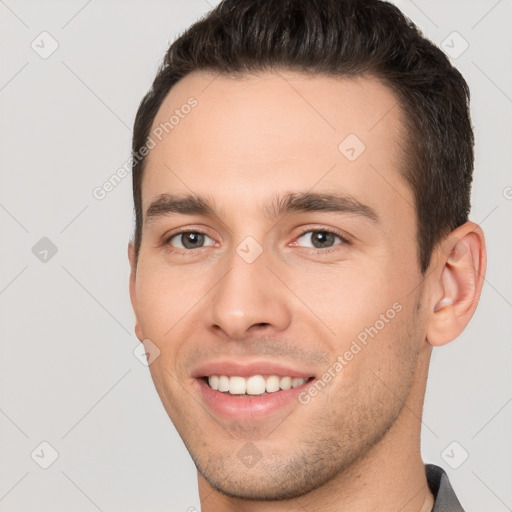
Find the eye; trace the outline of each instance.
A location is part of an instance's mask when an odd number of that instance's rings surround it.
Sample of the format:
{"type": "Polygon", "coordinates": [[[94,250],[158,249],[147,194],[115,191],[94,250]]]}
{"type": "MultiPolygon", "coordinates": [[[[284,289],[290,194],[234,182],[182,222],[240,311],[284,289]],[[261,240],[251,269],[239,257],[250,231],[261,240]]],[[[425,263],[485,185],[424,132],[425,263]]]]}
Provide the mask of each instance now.
{"type": "Polygon", "coordinates": [[[195,249],[213,245],[215,243],[209,236],[204,233],[196,231],[184,231],[171,236],[167,239],[166,244],[170,245],[175,248],[182,249],[195,249]],[[209,240],[213,243],[207,243],[205,246],[205,239],[209,240]]]}
{"type": "Polygon", "coordinates": [[[320,229],[316,230],[312,230],[304,231],[297,240],[297,242],[306,243],[310,242],[311,245],[305,247],[310,247],[321,252],[329,252],[329,249],[334,250],[336,245],[349,244],[348,240],[339,234],[325,229],[320,229]],[[340,240],[341,244],[335,244],[336,240],[340,240]]]}

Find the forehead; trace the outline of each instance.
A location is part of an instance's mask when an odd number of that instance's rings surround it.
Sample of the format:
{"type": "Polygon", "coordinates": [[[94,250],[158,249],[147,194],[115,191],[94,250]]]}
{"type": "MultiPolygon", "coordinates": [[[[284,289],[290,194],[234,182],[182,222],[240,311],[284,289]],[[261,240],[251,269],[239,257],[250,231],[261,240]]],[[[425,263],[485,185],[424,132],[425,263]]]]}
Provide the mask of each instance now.
{"type": "Polygon", "coordinates": [[[281,191],[334,191],[347,192],[387,215],[411,214],[413,199],[411,191],[399,173],[402,155],[403,126],[401,110],[393,93],[377,79],[372,77],[338,78],[284,71],[277,71],[233,78],[205,72],[194,72],[180,80],[169,92],[154,120],[151,133],[161,133],[161,141],[154,137],[156,144],[147,157],[142,189],[143,211],[161,193],[180,193],[214,197],[219,205],[250,215],[254,204],[260,205],[266,197],[281,191]]]}

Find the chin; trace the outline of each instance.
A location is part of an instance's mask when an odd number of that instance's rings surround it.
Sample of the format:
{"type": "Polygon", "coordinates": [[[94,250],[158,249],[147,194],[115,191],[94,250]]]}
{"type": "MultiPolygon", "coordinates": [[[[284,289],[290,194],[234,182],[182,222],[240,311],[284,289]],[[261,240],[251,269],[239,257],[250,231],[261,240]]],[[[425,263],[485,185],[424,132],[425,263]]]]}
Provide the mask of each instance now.
{"type": "Polygon", "coordinates": [[[325,484],[334,477],[339,469],[330,464],[323,466],[316,464],[310,465],[300,464],[297,460],[293,461],[289,459],[285,462],[265,456],[251,468],[244,467],[237,458],[229,455],[222,456],[210,456],[206,463],[202,464],[193,457],[196,467],[201,475],[211,487],[224,495],[234,498],[253,501],[273,501],[297,498],[308,493],[325,484]]]}
{"type": "Polygon", "coordinates": [[[305,488],[302,486],[297,486],[297,482],[289,482],[285,485],[276,485],[275,479],[270,479],[267,474],[264,479],[260,473],[254,475],[248,475],[246,479],[237,479],[236,483],[231,480],[223,481],[207,479],[210,485],[219,492],[229,497],[252,501],[278,501],[297,498],[313,490],[316,486],[305,488]]]}

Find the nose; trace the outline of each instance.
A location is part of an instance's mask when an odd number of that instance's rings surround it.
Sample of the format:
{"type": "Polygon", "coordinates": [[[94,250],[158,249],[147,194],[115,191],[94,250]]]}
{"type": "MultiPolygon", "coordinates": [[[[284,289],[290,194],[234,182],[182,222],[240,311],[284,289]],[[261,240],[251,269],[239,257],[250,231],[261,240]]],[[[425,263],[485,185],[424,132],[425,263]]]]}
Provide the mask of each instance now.
{"type": "Polygon", "coordinates": [[[271,267],[272,263],[264,252],[254,261],[248,262],[235,251],[233,251],[222,277],[214,288],[209,301],[206,319],[211,329],[231,340],[241,340],[258,331],[264,331],[268,334],[273,331],[280,332],[285,330],[291,322],[290,293],[276,276],[280,273],[271,267]]]}

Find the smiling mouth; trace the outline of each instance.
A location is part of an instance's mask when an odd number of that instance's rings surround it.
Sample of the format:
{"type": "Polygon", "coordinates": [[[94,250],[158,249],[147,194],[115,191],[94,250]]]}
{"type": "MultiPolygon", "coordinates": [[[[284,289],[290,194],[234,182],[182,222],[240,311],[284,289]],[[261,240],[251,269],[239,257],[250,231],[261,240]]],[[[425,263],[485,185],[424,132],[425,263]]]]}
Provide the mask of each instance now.
{"type": "Polygon", "coordinates": [[[228,395],[236,396],[241,398],[246,397],[262,396],[272,394],[301,386],[314,379],[314,377],[304,378],[289,376],[265,375],[254,375],[249,377],[218,375],[212,375],[203,377],[204,382],[212,389],[228,395]]]}

